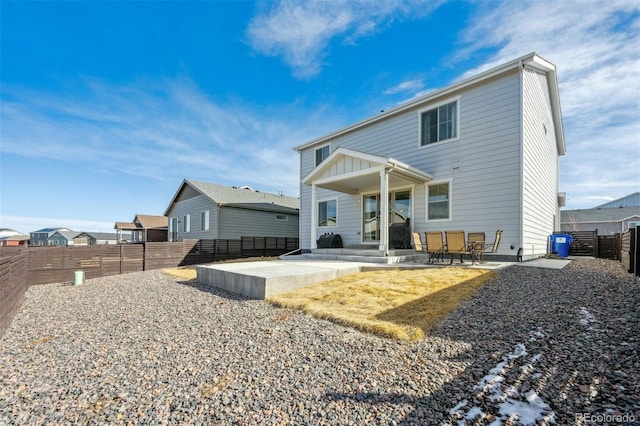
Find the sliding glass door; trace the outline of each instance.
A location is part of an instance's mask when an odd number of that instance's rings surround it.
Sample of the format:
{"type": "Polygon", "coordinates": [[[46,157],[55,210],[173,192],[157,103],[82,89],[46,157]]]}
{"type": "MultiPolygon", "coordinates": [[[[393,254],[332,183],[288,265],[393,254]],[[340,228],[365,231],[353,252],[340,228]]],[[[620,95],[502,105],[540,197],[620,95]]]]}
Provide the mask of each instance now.
{"type": "MultiPolygon", "coordinates": [[[[363,242],[375,242],[380,240],[380,193],[363,195],[363,221],[362,228],[363,242]]],[[[412,207],[411,202],[411,190],[405,189],[406,190],[393,191],[389,193],[389,226],[394,224],[403,223],[410,227],[412,207]]]]}

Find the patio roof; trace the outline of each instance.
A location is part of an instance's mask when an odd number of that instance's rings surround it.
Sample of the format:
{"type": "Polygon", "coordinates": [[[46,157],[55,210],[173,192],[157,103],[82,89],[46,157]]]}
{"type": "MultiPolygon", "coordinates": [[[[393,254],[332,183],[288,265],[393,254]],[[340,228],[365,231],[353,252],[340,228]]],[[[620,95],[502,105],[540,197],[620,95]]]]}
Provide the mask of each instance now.
{"type": "Polygon", "coordinates": [[[432,176],[395,159],[374,155],[339,147],[320,164],[313,169],[302,179],[302,183],[308,185],[314,185],[318,187],[345,193],[353,194],[380,187],[380,172],[386,172],[389,178],[389,187],[398,186],[409,183],[422,184],[431,180],[432,176]]]}

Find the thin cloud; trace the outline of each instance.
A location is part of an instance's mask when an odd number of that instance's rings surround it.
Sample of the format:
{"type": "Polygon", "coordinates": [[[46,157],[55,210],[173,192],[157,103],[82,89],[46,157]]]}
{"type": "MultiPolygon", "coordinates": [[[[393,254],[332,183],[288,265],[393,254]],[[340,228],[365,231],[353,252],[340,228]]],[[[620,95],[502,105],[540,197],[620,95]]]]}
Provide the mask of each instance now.
{"type": "Polygon", "coordinates": [[[534,51],[557,66],[567,149],[567,155],[561,159],[561,190],[566,191],[570,205],[584,208],[593,206],[594,194],[601,194],[606,187],[613,199],[636,191],[640,176],[639,150],[640,118],[640,4],[636,1],[585,1],[581,2],[531,1],[518,2],[506,1],[499,3],[479,2],[468,27],[461,37],[465,47],[452,56],[452,62],[461,62],[479,52],[495,48],[495,54],[481,66],[460,76],[464,78],[493,66],[534,51]]]}
{"type": "Polygon", "coordinates": [[[281,57],[292,69],[294,76],[301,78],[309,78],[320,74],[331,41],[336,39],[346,44],[354,44],[361,38],[382,30],[397,20],[422,17],[436,9],[443,2],[424,0],[406,2],[389,0],[373,2],[364,0],[360,1],[341,0],[327,1],[303,1],[283,0],[272,4],[270,8],[255,16],[249,24],[246,33],[247,41],[256,52],[269,56],[281,57]]]}
{"type": "Polygon", "coordinates": [[[391,95],[400,93],[421,91],[424,86],[423,79],[413,79],[411,80],[407,80],[387,89],[383,93],[386,95],[391,95]]]}
{"type": "MultiPolygon", "coordinates": [[[[299,191],[298,179],[299,157],[291,148],[315,135],[328,131],[332,125],[329,120],[294,119],[296,112],[290,108],[273,108],[273,116],[266,116],[263,110],[255,111],[245,106],[215,104],[188,81],[168,81],[154,84],[145,83],[135,86],[112,86],[91,81],[83,93],[62,97],[40,92],[36,93],[17,89],[3,88],[1,110],[3,119],[1,151],[29,158],[44,158],[67,164],[82,165],[95,170],[123,173],[163,181],[180,182],[184,177],[230,184],[246,184],[271,192],[282,190],[288,195],[297,195],[299,191]]],[[[322,114],[323,108],[318,108],[317,114],[322,114]]]]}

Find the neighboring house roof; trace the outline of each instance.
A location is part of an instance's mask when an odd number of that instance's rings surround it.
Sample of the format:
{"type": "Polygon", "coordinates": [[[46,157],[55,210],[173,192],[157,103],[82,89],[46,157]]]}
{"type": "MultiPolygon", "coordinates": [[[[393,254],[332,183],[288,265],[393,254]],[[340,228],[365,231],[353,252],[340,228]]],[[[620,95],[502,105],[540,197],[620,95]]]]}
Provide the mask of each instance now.
{"type": "Polygon", "coordinates": [[[620,198],[606,203],[595,207],[596,208],[608,208],[631,207],[640,207],[640,192],[636,192],[620,198]]]}
{"type": "Polygon", "coordinates": [[[46,233],[50,235],[58,231],[70,232],[74,232],[70,230],[70,229],[62,227],[55,228],[51,227],[53,228],[43,228],[39,230],[31,232],[34,233],[46,233]]]}
{"type": "Polygon", "coordinates": [[[14,236],[24,236],[26,235],[19,232],[12,229],[6,228],[0,228],[0,238],[4,238],[14,236]]]}
{"type": "Polygon", "coordinates": [[[134,219],[134,223],[139,224],[143,229],[168,228],[168,218],[165,216],[149,215],[145,215],[137,214],[134,219]]]}
{"type": "Polygon", "coordinates": [[[561,211],[561,223],[591,223],[614,222],[619,222],[636,217],[640,217],[640,207],[623,207],[619,208],[600,208],[577,210],[565,210],[561,211]]]}
{"type": "Polygon", "coordinates": [[[116,222],[114,228],[114,229],[125,230],[134,230],[132,231],[147,229],[164,229],[168,228],[168,218],[165,216],[147,215],[137,214],[134,218],[133,222],[116,222]]]}
{"type": "Polygon", "coordinates": [[[0,237],[0,241],[27,241],[31,238],[27,235],[21,234],[17,235],[13,235],[0,237]]]}
{"type": "Polygon", "coordinates": [[[453,92],[472,86],[493,78],[499,75],[519,69],[525,65],[548,74],[548,80],[551,108],[554,124],[558,154],[562,155],[566,154],[566,149],[559,97],[558,84],[555,66],[533,52],[532,53],[453,84],[444,88],[407,102],[396,107],[327,135],[310,141],[294,148],[299,151],[327,141],[339,136],[356,130],[412,109],[417,109],[453,92]]]}
{"type": "Polygon", "coordinates": [[[78,235],[79,236],[87,236],[97,240],[117,240],[119,236],[115,233],[93,232],[84,232],[78,235]]]}
{"type": "Polygon", "coordinates": [[[191,187],[202,195],[211,200],[211,202],[219,206],[231,206],[241,208],[292,213],[298,213],[300,205],[300,198],[280,195],[257,191],[247,186],[239,187],[231,187],[217,184],[185,179],[172,199],[164,214],[167,215],[171,207],[176,201],[183,190],[187,186],[191,187]]]}
{"type": "Polygon", "coordinates": [[[76,237],[81,234],[80,232],[70,231],[57,231],[55,232],[48,237],[52,238],[57,234],[61,236],[68,241],[72,240],[76,237]]]}

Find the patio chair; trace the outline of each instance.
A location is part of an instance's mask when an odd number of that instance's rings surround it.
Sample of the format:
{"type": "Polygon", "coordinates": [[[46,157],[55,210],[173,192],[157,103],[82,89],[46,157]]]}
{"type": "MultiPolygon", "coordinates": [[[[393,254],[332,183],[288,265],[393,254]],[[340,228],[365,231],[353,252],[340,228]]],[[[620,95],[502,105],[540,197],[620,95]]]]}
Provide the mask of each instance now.
{"type": "Polygon", "coordinates": [[[413,232],[412,235],[414,248],[416,252],[425,252],[424,247],[422,243],[420,234],[417,232],[413,232]]]}
{"type": "Polygon", "coordinates": [[[427,251],[429,255],[429,263],[434,263],[434,259],[440,257],[442,262],[444,254],[445,249],[443,237],[441,231],[434,232],[426,231],[425,235],[427,247],[427,251]]]}
{"type": "Polygon", "coordinates": [[[474,245],[474,251],[479,255],[480,259],[480,263],[484,263],[483,256],[484,253],[496,253],[501,239],[502,230],[497,230],[496,233],[494,242],[491,244],[487,244],[483,241],[482,243],[479,242],[474,245]]]}
{"type": "Polygon", "coordinates": [[[416,232],[413,232],[412,235],[413,244],[414,248],[417,253],[425,254],[427,253],[426,246],[422,242],[420,233],[416,232]]]}
{"type": "MultiPolygon", "coordinates": [[[[460,230],[453,231],[445,231],[446,243],[446,250],[451,256],[450,264],[453,264],[453,259],[455,254],[459,254],[460,258],[460,263],[464,263],[463,258],[463,254],[471,254],[468,246],[465,240],[465,232],[460,230]]],[[[473,264],[475,262],[474,258],[475,257],[471,256],[473,264]]]]}
{"type": "Polygon", "coordinates": [[[485,244],[486,238],[484,232],[469,232],[467,236],[467,241],[469,250],[473,260],[475,257],[475,261],[479,261],[479,253],[481,248],[485,244]]]}

